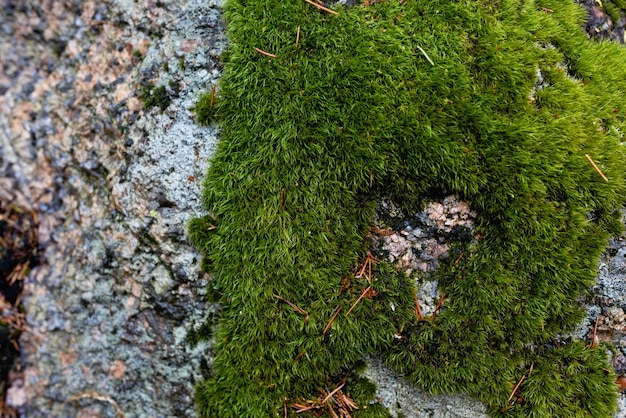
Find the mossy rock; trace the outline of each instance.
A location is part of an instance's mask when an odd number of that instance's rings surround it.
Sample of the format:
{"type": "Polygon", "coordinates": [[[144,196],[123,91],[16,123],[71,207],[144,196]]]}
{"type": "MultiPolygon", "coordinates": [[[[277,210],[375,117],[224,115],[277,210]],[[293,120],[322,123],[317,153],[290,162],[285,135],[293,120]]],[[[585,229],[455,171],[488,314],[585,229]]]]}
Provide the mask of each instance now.
{"type": "Polygon", "coordinates": [[[582,32],[583,11],[570,1],[385,1],[345,8],[335,5],[336,16],[300,0],[228,0],[224,9],[231,43],[215,106],[196,105],[199,120],[219,120],[222,137],[206,178],[204,200],[211,217],[193,223],[190,232],[215,277],[222,310],[215,331],[218,352],[214,360],[215,377],[198,384],[196,398],[201,417],[283,417],[285,405],[312,398],[342,370],[350,369],[362,356],[376,352],[417,386],[433,393],[464,392],[484,402],[495,416],[610,416],[617,406],[613,374],[598,371],[608,367],[603,350],[574,343],[550,350],[544,347],[551,338],[572,328],[583,317],[578,298],[594,281],[598,258],[610,234],[620,229],[616,210],[625,203],[625,129],[626,51],[616,44],[589,41],[582,32]],[[419,195],[442,190],[462,196],[479,215],[476,241],[468,249],[462,269],[444,265],[438,274],[445,307],[433,320],[415,321],[412,282],[385,263],[374,265],[375,277],[371,284],[353,273],[367,251],[364,237],[372,223],[377,200],[384,192],[409,210],[417,207],[419,195]],[[524,374],[527,378],[511,398],[512,388],[524,374]],[[353,285],[339,292],[346,277],[353,285]],[[583,379],[571,370],[585,372],[583,379]]]}

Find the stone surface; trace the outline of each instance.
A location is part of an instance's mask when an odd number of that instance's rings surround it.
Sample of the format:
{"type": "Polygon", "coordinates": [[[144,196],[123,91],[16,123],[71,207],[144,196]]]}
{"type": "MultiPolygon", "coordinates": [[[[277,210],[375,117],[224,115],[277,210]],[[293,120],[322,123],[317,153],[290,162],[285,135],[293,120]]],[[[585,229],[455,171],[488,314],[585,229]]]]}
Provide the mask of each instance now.
{"type": "Polygon", "coordinates": [[[467,396],[461,395],[431,395],[413,387],[410,383],[401,376],[384,366],[378,359],[371,358],[367,361],[368,367],[362,375],[377,383],[377,400],[387,407],[393,417],[420,418],[487,418],[486,407],[479,402],[467,396]]]}
{"type": "Polygon", "coordinates": [[[0,13],[0,56],[4,57],[0,81],[0,172],[5,194],[21,200],[39,213],[39,240],[42,250],[41,264],[26,279],[23,300],[29,329],[21,336],[24,373],[7,392],[7,401],[27,417],[70,416],[116,416],[121,410],[127,417],[194,416],[193,383],[199,379],[210,344],[188,345],[184,337],[213,309],[202,300],[208,277],[199,272],[199,255],[188,243],[185,232],[187,222],[201,211],[201,181],[216,142],[216,129],[195,125],[190,110],[201,91],[216,81],[221,67],[218,58],[226,43],[219,2],[173,0],[156,2],[111,1],[23,2],[3,1],[0,13]],[[167,86],[171,103],[162,114],[158,109],[143,109],[139,93],[144,85],[167,86]]]}

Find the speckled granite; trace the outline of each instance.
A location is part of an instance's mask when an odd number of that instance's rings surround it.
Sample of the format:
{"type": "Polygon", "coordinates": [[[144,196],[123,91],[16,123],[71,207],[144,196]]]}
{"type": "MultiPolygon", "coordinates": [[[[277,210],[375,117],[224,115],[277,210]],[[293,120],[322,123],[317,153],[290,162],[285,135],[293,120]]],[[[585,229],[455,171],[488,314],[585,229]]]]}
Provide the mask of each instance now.
{"type": "Polygon", "coordinates": [[[199,271],[199,256],[185,238],[186,223],[201,210],[200,184],[216,140],[216,129],[196,126],[189,110],[200,92],[216,80],[220,69],[218,58],[226,43],[218,1],[171,1],[152,2],[4,1],[0,6],[0,54],[3,58],[0,78],[0,176],[4,190],[39,212],[39,240],[43,253],[40,265],[27,278],[23,297],[29,329],[22,336],[23,373],[12,382],[7,402],[27,417],[109,417],[123,413],[128,417],[194,416],[193,385],[201,376],[209,344],[192,347],[184,341],[188,330],[198,325],[212,308],[202,301],[208,278],[199,271]],[[167,85],[171,103],[165,111],[142,109],[139,93],[143,85],[167,85]]]}

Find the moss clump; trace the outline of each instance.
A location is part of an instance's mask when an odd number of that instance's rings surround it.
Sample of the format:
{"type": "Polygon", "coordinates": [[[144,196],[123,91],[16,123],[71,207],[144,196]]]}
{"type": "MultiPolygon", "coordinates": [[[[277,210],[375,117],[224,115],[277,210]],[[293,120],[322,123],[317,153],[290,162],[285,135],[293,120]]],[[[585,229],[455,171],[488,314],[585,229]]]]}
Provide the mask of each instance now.
{"type": "MultiPolygon", "coordinates": [[[[626,52],[615,44],[589,42],[579,29],[584,13],[568,0],[534,1],[390,1],[352,7],[331,15],[299,0],[228,0],[224,9],[231,41],[216,112],[223,136],[206,178],[204,201],[211,216],[192,223],[191,234],[217,280],[213,286],[222,308],[216,329],[215,377],[198,384],[196,398],[201,417],[282,417],[284,405],[313,396],[339,371],[352,366],[364,354],[376,352],[418,386],[432,392],[465,392],[485,402],[493,415],[549,416],[564,407],[568,416],[609,416],[616,406],[613,376],[596,372],[607,365],[602,353],[577,343],[549,351],[541,349],[550,338],[573,327],[582,316],[578,296],[593,283],[597,260],[609,234],[619,228],[616,209],[625,202],[623,93],[626,88],[626,52]],[[363,238],[372,222],[376,200],[384,191],[407,208],[415,208],[419,194],[443,189],[469,200],[479,215],[479,240],[470,246],[461,270],[445,266],[439,274],[445,309],[432,320],[415,322],[412,282],[383,263],[375,266],[371,284],[353,273],[367,251],[363,238]],[[533,367],[534,372],[508,402],[513,387],[533,367]],[[585,154],[597,162],[608,183],[590,165],[585,154]],[[585,372],[586,381],[570,371],[585,372]]],[[[199,120],[213,119],[197,108],[199,120]]]]}
{"type": "Polygon", "coordinates": [[[192,109],[191,109],[196,115],[197,122],[201,124],[208,125],[216,121],[218,105],[219,105],[219,99],[216,95],[215,86],[211,92],[205,93],[202,94],[192,109]]]}
{"type": "Polygon", "coordinates": [[[156,87],[151,85],[147,85],[142,87],[141,92],[141,98],[143,105],[144,109],[151,109],[157,106],[162,112],[171,104],[171,99],[167,92],[166,86],[162,86],[156,87]]]}

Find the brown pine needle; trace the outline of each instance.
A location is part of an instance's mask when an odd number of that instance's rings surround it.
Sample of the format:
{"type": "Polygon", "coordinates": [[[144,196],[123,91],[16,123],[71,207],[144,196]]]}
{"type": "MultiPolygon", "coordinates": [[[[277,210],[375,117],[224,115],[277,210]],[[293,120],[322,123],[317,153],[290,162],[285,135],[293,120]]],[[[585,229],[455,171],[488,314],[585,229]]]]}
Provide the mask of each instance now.
{"type": "Polygon", "coordinates": [[[585,156],[589,162],[593,167],[595,170],[602,178],[605,182],[608,182],[608,178],[605,176],[592,159],[588,154],[585,154],[585,156]]]}
{"type": "Polygon", "coordinates": [[[371,284],[371,263],[374,262],[378,263],[380,261],[377,259],[369,253],[368,253],[359,272],[354,277],[359,278],[366,277],[371,284]],[[369,276],[368,278],[365,274],[365,270],[369,267],[369,276]]]}
{"type": "Polygon", "coordinates": [[[309,313],[296,305],[290,301],[275,294],[272,296],[286,303],[293,308],[293,309],[302,314],[305,315],[305,319],[304,317],[305,322],[308,321],[309,317],[309,313]]]}
{"type": "Polygon", "coordinates": [[[461,253],[457,258],[453,264],[453,267],[457,267],[456,266],[460,261],[463,258],[464,254],[465,253],[461,253]]]}
{"type": "Polygon", "coordinates": [[[284,212],[285,210],[285,200],[286,200],[285,195],[285,191],[284,187],[281,191],[281,201],[282,199],[281,206],[281,211],[284,212]]]}
{"type": "Polygon", "coordinates": [[[523,381],[526,377],[526,375],[524,375],[518,382],[511,393],[507,401],[507,405],[509,403],[519,388],[523,381]]]}
{"type": "Polygon", "coordinates": [[[322,404],[326,403],[332,396],[340,390],[342,389],[345,384],[346,383],[342,383],[335,389],[327,395],[321,403],[322,404]]]}
{"type": "Polygon", "coordinates": [[[308,3],[318,8],[319,9],[335,15],[338,15],[339,13],[333,10],[329,9],[310,0],[304,0],[308,3]]]}
{"type": "Polygon", "coordinates": [[[363,277],[369,261],[369,257],[367,258],[366,258],[360,270],[355,277],[357,278],[361,278],[363,277]]]}
{"type": "Polygon", "coordinates": [[[325,335],[328,330],[336,317],[338,314],[342,309],[342,308],[343,307],[339,306],[335,309],[334,313],[329,321],[323,331],[323,335],[325,335]]]}
{"type": "Polygon", "coordinates": [[[349,288],[351,284],[350,280],[349,275],[346,275],[342,281],[340,288],[339,293],[341,293],[345,290],[349,288]]]}
{"type": "Polygon", "coordinates": [[[297,27],[297,31],[296,38],[295,47],[298,48],[300,36],[300,26],[297,27]]]}
{"type": "Polygon", "coordinates": [[[300,413],[308,411],[315,409],[318,409],[318,406],[315,405],[307,406],[296,404],[291,405],[296,408],[298,408],[296,411],[296,413],[300,413]]]}
{"type": "Polygon", "coordinates": [[[307,350],[306,349],[300,353],[292,362],[291,365],[293,365],[299,361],[304,355],[306,355],[307,350]]]}
{"type": "Polygon", "coordinates": [[[286,400],[287,399],[283,398],[283,404],[284,414],[284,418],[288,418],[288,413],[286,400]]]}
{"type": "Polygon", "coordinates": [[[273,58],[277,58],[278,57],[274,54],[269,53],[260,49],[255,47],[254,49],[259,53],[266,56],[273,58]]]}
{"type": "Polygon", "coordinates": [[[441,307],[442,302],[446,295],[447,294],[443,293],[438,302],[434,311],[431,316],[431,320],[432,319],[434,318],[436,313],[438,312],[441,307]]]}
{"type": "Polygon", "coordinates": [[[337,414],[334,409],[331,405],[328,405],[328,412],[330,413],[331,417],[332,418],[340,418],[337,414]]]}
{"type": "Polygon", "coordinates": [[[600,317],[598,316],[596,319],[593,331],[592,339],[591,346],[590,344],[591,349],[594,349],[595,345],[596,337],[597,333],[597,329],[600,317]]]}
{"type": "Polygon", "coordinates": [[[346,314],[345,316],[347,317],[361,300],[367,293],[371,288],[371,286],[368,286],[363,292],[357,300],[352,306],[346,314]]]}
{"type": "Polygon", "coordinates": [[[211,109],[212,108],[214,104],[214,100],[216,89],[216,85],[213,85],[211,92],[210,105],[211,109]]]}
{"type": "Polygon", "coordinates": [[[417,295],[417,293],[414,293],[413,295],[415,303],[415,307],[416,319],[420,320],[424,320],[425,319],[421,310],[419,302],[417,295]]]}

